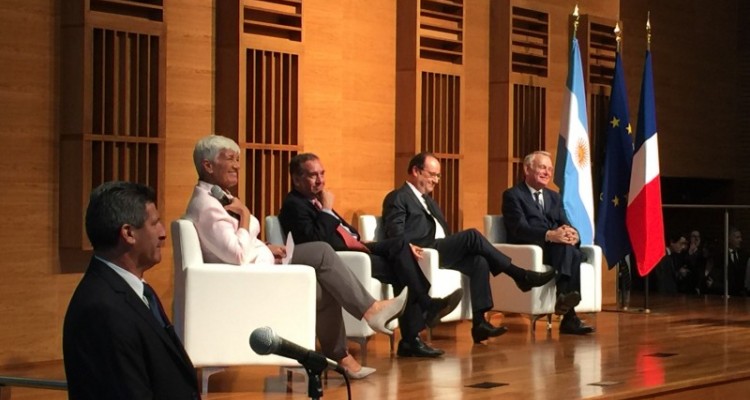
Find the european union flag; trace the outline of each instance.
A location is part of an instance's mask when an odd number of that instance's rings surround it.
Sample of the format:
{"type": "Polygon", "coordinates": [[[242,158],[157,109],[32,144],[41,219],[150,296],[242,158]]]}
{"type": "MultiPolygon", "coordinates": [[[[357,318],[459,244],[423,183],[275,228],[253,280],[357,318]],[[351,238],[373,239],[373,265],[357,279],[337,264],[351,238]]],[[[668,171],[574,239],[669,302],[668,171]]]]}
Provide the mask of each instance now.
{"type": "Polygon", "coordinates": [[[614,76],[611,90],[604,161],[604,169],[601,192],[599,196],[599,212],[596,228],[595,242],[601,247],[610,268],[620,261],[631,252],[631,246],[626,225],[627,196],[629,191],[633,156],[633,142],[631,138],[632,129],[630,125],[623,68],[620,54],[618,51],[616,55],[614,76]]]}

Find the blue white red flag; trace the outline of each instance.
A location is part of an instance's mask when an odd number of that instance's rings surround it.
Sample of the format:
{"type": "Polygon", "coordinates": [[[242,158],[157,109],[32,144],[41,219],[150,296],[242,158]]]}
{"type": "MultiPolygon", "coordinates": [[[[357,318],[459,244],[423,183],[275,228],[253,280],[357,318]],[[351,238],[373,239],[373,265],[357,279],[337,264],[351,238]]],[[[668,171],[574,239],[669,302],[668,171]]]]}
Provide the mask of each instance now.
{"type": "Polygon", "coordinates": [[[626,219],[628,231],[639,274],[644,277],[653,269],[665,254],[664,226],[663,219],[660,180],[660,175],[653,81],[651,53],[647,50],[644,69],[634,150],[626,219]]]}

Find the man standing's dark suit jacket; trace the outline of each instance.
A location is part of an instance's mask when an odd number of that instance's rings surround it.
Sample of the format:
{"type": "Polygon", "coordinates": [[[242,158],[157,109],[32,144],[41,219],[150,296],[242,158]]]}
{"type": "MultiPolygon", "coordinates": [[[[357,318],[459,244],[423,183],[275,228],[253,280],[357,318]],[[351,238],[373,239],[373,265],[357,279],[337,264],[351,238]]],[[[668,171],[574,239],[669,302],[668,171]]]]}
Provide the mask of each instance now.
{"type": "Polygon", "coordinates": [[[563,292],[580,290],[580,266],[583,256],[579,249],[575,246],[557,243],[545,242],[546,231],[555,229],[563,225],[571,225],[564,212],[560,195],[556,192],[545,188],[543,191],[544,213],[539,208],[526,183],[522,182],[506,190],[503,195],[502,213],[507,232],[507,239],[509,243],[518,244],[534,244],[543,248],[543,263],[550,265],[566,278],[569,287],[563,288],[563,292]]]}
{"type": "MultiPolygon", "coordinates": [[[[373,277],[382,282],[393,284],[395,291],[399,294],[404,287],[409,287],[409,298],[403,314],[399,319],[402,335],[407,341],[412,339],[426,326],[422,313],[429,304],[430,298],[428,294],[430,285],[413,256],[408,243],[400,238],[364,244],[370,251],[370,255],[373,277]]],[[[295,243],[304,243],[318,241],[326,242],[336,251],[349,251],[344,241],[337,232],[337,228],[341,223],[359,238],[357,230],[333,211],[336,217],[317,209],[313,203],[296,190],[292,190],[284,199],[279,215],[279,220],[285,233],[291,232],[295,243]]]]}
{"type": "Polygon", "coordinates": [[[69,398],[73,400],[132,399],[185,400],[200,399],[195,369],[171,326],[162,327],[150,310],[123,278],[98,259],[94,257],[72,297],[65,318],[63,332],[63,349],[65,370],[68,383],[69,398]]]}
{"type": "Polygon", "coordinates": [[[438,204],[429,196],[424,196],[430,213],[426,210],[409,185],[405,183],[402,187],[391,192],[384,198],[382,214],[386,237],[404,237],[408,242],[423,247],[433,248],[438,251],[441,265],[456,270],[469,277],[472,307],[474,312],[483,312],[492,308],[493,304],[489,280],[489,273],[496,275],[503,272],[509,273],[513,279],[523,279],[523,270],[511,267],[511,259],[498,251],[475,228],[452,234],[438,204]],[[443,239],[435,239],[436,225],[435,218],[442,227],[446,235],[443,239]]]}

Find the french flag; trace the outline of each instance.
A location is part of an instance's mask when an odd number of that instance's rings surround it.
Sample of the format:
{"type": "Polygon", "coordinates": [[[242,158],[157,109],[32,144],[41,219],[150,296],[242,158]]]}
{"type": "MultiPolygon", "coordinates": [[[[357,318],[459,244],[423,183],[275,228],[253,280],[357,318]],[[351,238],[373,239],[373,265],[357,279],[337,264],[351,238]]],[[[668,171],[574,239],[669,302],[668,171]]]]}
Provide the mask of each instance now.
{"type": "Polygon", "coordinates": [[[645,61],[636,134],[626,217],[626,223],[639,274],[644,277],[653,269],[665,254],[664,228],[661,197],[660,176],[653,82],[651,54],[647,50],[645,61]]]}

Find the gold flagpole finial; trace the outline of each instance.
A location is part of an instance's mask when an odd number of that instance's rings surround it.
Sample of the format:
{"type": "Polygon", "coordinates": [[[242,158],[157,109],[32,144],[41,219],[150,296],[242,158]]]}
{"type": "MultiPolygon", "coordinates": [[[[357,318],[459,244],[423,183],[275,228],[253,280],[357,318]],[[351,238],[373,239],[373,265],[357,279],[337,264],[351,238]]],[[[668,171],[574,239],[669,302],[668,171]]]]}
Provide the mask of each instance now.
{"type": "Polygon", "coordinates": [[[618,21],[615,26],[614,31],[616,38],[616,52],[620,52],[621,49],[622,31],[620,27],[620,22],[618,21]]]}
{"type": "Polygon", "coordinates": [[[574,24],[574,37],[577,33],[577,29],[579,24],[579,10],[577,2],[576,4],[572,15],[575,17],[574,24]]]}
{"type": "Polygon", "coordinates": [[[647,50],[649,50],[650,52],[651,36],[651,32],[650,15],[650,11],[648,11],[647,16],[646,30],[647,34],[647,50]]]}

